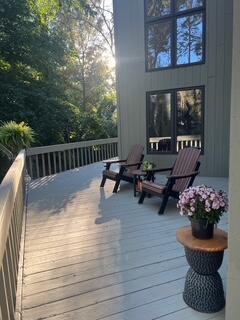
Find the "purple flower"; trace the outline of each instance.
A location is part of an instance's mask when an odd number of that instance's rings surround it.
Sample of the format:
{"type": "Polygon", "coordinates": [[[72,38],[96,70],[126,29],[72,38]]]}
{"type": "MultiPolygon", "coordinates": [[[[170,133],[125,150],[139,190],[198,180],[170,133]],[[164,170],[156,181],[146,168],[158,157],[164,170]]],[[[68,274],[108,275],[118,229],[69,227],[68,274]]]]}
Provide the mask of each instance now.
{"type": "Polygon", "coordinates": [[[180,194],[178,204],[177,206],[180,210],[180,215],[190,216],[194,216],[202,218],[214,217],[214,219],[218,222],[222,214],[228,210],[228,201],[227,194],[222,191],[217,191],[204,185],[201,186],[191,187],[185,190],[180,194]]]}

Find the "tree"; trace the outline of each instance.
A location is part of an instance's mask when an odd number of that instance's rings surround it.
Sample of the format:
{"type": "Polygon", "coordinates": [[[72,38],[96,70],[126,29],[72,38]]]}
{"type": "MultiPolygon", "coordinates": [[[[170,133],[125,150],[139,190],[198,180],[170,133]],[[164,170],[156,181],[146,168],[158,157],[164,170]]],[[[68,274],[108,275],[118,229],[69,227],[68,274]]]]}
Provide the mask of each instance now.
{"type": "Polygon", "coordinates": [[[56,31],[53,32],[41,24],[37,16],[33,15],[29,10],[26,1],[3,0],[1,5],[0,16],[0,30],[3,40],[0,44],[1,69],[0,70],[0,89],[2,93],[0,100],[1,107],[0,112],[0,119],[4,121],[13,120],[19,122],[24,121],[30,124],[35,130],[39,139],[39,143],[44,144],[56,142],[64,142],[65,123],[72,115],[72,110],[66,107],[63,85],[61,80],[59,71],[65,63],[65,47],[62,40],[56,31]]]}
{"type": "MultiPolygon", "coordinates": [[[[0,6],[0,32],[1,36],[0,49],[0,88],[1,92],[0,101],[0,120],[5,121],[27,122],[36,132],[36,144],[44,145],[69,142],[75,139],[82,140],[87,136],[80,127],[82,122],[87,127],[85,112],[91,113],[89,127],[93,128],[91,120],[101,116],[97,111],[108,92],[113,90],[113,82],[111,73],[102,57],[105,46],[105,42],[95,27],[99,20],[97,10],[88,0],[51,0],[47,1],[39,0],[2,0],[0,6]],[[86,19],[89,23],[85,23],[86,19]]],[[[108,136],[108,133],[97,130],[94,138],[98,139],[98,134],[102,136],[108,136]]]]}

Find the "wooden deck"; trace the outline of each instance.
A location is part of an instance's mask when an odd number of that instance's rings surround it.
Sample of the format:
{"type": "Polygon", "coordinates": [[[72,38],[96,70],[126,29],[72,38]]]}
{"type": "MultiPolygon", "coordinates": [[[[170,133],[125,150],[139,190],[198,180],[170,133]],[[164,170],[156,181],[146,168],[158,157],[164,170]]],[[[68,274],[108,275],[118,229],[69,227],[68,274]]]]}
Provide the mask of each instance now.
{"type": "MultiPolygon", "coordinates": [[[[185,274],[188,268],[182,246],[176,242],[176,230],[189,222],[178,214],[175,201],[170,202],[165,215],[158,216],[159,199],[146,199],[145,205],[138,205],[131,186],[125,183],[118,194],[112,194],[113,183],[107,181],[104,191],[99,188],[102,164],[95,164],[89,166],[33,181],[28,196],[28,207],[25,242],[22,305],[22,320],[48,319],[55,320],[94,320],[98,319],[115,320],[188,320],[224,320],[224,311],[217,314],[201,314],[187,307],[182,298],[185,274]]],[[[227,179],[199,178],[198,182],[226,189],[227,179]]],[[[226,278],[226,256],[221,271],[222,278],[226,278]]],[[[220,226],[226,230],[227,218],[224,217],[220,226]]]]}

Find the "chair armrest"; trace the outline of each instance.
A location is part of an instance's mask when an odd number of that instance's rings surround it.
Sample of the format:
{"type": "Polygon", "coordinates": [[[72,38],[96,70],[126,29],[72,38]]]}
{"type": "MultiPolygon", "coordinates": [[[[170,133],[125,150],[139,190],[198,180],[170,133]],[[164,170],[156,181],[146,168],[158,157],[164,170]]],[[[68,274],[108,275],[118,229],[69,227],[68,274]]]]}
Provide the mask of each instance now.
{"type": "Polygon", "coordinates": [[[156,169],[142,170],[144,172],[151,172],[153,174],[159,172],[171,171],[173,168],[172,167],[170,168],[166,168],[156,169]]]}
{"type": "Polygon", "coordinates": [[[193,177],[199,174],[199,171],[195,171],[193,172],[188,174],[182,175],[173,175],[167,176],[167,180],[168,179],[172,180],[173,179],[175,180],[180,179],[193,177]]]}
{"type": "Polygon", "coordinates": [[[109,171],[111,164],[123,163],[127,161],[128,160],[107,160],[103,161],[103,162],[107,171],[108,169],[109,171]]]}
{"type": "Polygon", "coordinates": [[[108,164],[111,163],[109,164],[120,163],[125,162],[128,160],[124,159],[126,160],[104,160],[103,162],[104,164],[108,164]]]}
{"type": "Polygon", "coordinates": [[[129,164],[124,164],[120,166],[122,167],[126,167],[127,168],[128,167],[141,165],[143,163],[141,162],[137,163],[129,164]]]}

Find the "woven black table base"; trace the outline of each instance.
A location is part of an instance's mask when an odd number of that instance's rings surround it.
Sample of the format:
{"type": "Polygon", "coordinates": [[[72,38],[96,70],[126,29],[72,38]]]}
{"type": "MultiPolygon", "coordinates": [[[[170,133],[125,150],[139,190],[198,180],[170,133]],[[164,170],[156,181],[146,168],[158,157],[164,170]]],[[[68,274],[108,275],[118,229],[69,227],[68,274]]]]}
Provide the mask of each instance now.
{"type": "Polygon", "coordinates": [[[184,302],[192,308],[200,312],[208,313],[212,313],[220,311],[225,305],[225,301],[222,281],[220,276],[218,272],[210,275],[203,275],[199,274],[190,268],[186,276],[185,286],[183,296],[184,302]]]}

